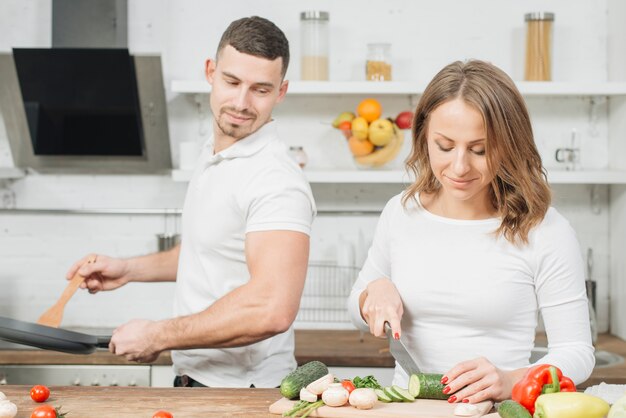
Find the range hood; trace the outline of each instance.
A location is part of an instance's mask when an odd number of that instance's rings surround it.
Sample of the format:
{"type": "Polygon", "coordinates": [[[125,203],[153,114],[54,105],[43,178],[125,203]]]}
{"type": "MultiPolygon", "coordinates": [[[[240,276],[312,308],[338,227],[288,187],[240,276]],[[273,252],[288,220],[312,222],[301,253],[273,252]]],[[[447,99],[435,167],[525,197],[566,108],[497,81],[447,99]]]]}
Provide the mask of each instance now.
{"type": "Polygon", "coordinates": [[[157,173],[171,169],[171,160],[165,96],[160,57],[131,55],[122,44],[126,42],[126,32],[120,30],[115,22],[125,21],[126,3],[120,0],[97,2],[111,7],[95,15],[91,7],[84,7],[83,13],[76,6],[87,2],[68,0],[54,0],[53,5],[53,48],[13,49],[12,53],[0,54],[0,106],[15,166],[44,172],[117,173],[157,173]],[[73,33],[64,24],[62,33],[55,29],[57,22],[80,21],[73,33]],[[86,35],[88,28],[102,28],[96,37],[91,29],[86,35]],[[85,19],[97,20],[104,24],[89,24],[85,19]],[[117,19],[111,19],[111,13],[124,15],[117,19]],[[100,44],[106,38],[111,46],[100,44]],[[99,43],[94,47],[85,44],[85,39],[89,44],[99,43]],[[102,34],[102,30],[111,32],[108,36],[102,34]]]}

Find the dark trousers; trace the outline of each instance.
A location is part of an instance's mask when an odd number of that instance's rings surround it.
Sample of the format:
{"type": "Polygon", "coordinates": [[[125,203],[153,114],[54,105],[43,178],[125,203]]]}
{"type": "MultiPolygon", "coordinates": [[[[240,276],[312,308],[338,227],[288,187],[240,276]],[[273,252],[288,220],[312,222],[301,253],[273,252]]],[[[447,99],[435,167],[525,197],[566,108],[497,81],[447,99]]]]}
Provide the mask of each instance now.
{"type": "MultiPolygon", "coordinates": [[[[184,376],[176,376],[174,380],[174,387],[208,387],[186,375],[182,375],[184,376]]],[[[252,385],[249,387],[253,388],[256,386],[252,385]]]]}

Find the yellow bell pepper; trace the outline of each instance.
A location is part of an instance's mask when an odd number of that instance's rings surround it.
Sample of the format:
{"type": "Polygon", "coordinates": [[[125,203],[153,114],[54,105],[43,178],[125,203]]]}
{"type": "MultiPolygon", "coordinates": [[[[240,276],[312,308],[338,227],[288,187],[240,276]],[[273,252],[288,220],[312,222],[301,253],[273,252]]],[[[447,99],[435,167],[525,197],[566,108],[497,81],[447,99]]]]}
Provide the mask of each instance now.
{"type": "Polygon", "coordinates": [[[622,397],[612,405],[608,415],[608,418],[626,418],[626,395],[622,397]]]}
{"type": "Polygon", "coordinates": [[[535,404],[535,409],[534,418],[604,418],[609,411],[610,406],[607,402],[600,398],[590,395],[578,392],[559,392],[540,395],[535,404]]]}

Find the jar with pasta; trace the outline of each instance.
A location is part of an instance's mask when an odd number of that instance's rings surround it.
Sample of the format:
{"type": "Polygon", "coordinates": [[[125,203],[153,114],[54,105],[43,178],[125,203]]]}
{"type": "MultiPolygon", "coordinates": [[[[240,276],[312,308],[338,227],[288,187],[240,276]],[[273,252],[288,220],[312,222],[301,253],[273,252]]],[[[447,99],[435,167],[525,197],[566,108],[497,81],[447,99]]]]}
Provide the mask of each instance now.
{"type": "Polygon", "coordinates": [[[372,43],[367,45],[367,51],[368,49],[366,64],[366,80],[373,81],[392,81],[392,67],[390,57],[391,44],[387,43],[372,43]]]}
{"type": "Polygon", "coordinates": [[[552,78],[552,36],[554,17],[554,13],[539,12],[525,14],[526,28],[526,50],[524,79],[528,81],[550,81],[552,78]]]}

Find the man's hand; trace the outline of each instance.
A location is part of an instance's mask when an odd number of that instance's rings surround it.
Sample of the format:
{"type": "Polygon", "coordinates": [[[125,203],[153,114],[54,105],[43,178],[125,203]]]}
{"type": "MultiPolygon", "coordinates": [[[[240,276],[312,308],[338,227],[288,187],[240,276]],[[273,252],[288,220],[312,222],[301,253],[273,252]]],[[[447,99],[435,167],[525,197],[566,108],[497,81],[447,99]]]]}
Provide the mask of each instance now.
{"type": "Polygon", "coordinates": [[[475,403],[487,400],[501,401],[510,398],[512,389],[515,383],[523,376],[527,369],[523,368],[511,371],[504,371],[494,366],[490,361],[482,357],[459,363],[446,373],[442,379],[442,383],[447,384],[444,388],[444,393],[451,395],[447,402],[464,402],[475,403]]]}
{"type": "Polygon", "coordinates": [[[158,348],[159,343],[160,327],[159,322],[144,320],[133,320],[113,330],[112,337],[109,346],[109,351],[116,355],[123,356],[128,360],[143,363],[147,363],[152,362],[157,359],[162,350],[158,348]]]}
{"type": "Polygon", "coordinates": [[[113,258],[102,255],[95,255],[91,254],[81,259],[74,263],[65,276],[69,281],[77,273],[86,278],[80,287],[83,289],[88,289],[90,293],[96,293],[103,290],[107,291],[119,288],[128,282],[128,262],[125,260],[113,258]]]}
{"type": "Polygon", "coordinates": [[[366,290],[361,293],[361,312],[362,316],[369,326],[371,333],[378,337],[385,337],[385,333],[384,324],[388,321],[395,339],[399,339],[401,334],[401,328],[400,324],[403,313],[403,306],[401,298],[394,284],[388,278],[382,278],[373,281],[368,284],[366,290]]]}

